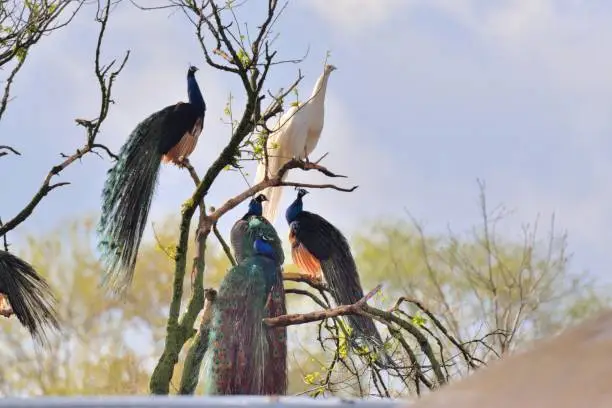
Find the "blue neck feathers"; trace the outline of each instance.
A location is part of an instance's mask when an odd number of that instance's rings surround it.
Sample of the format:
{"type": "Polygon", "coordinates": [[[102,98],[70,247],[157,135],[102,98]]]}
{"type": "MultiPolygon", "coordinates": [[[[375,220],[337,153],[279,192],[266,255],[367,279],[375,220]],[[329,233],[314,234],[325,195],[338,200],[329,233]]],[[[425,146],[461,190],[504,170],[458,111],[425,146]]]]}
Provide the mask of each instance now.
{"type": "Polygon", "coordinates": [[[298,195],[298,196],[291,205],[287,208],[285,216],[288,223],[292,223],[303,210],[303,202],[302,197],[298,195]]]}
{"type": "Polygon", "coordinates": [[[261,238],[257,238],[254,242],[254,250],[256,254],[265,256],[271,259],[276,260],[276,254],[272,245],[268,242],[261,238]]]}
{"type": "MultiPolygon", "coordinates": [[[[257,238],[254,242],[253,247],[254,245],[255,254],[267,258],[276,264],[278,263],[274,249],[270,243],[262,238],[257,238]]],[[[276,274],[277,272],[275,268],[264,267],[265,290],[266,294],[270,292],[275,283],[277,277],[276,274]]],[[[264,305],[266,302],[268,297],[267,294],[264,300],[264,305]]]]}
{"type": "Polygon", "coordinates": [[[248,211],[245,216],[245,218],[251,216],[262,216],[263,211],[263,207],[261,202],[255,199],[253,199],[249,202],[248,211]]]}
{"type": "Polygon", "coordinates": [[[189,102],[193,105],[200,111],[205,112],[206,108],[205,102],[202,95],[197,82],[195,78],[194,73],[189,72],[187,76],[187,89],[189,102]]]}

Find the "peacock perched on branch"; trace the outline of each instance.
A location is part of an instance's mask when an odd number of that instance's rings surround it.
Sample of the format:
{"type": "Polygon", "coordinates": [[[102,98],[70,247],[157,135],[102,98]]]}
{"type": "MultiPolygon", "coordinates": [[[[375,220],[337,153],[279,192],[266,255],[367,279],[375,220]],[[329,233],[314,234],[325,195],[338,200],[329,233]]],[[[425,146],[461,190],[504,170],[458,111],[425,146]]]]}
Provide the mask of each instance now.
{"type": "Polygon", "coordinates": [[[138,252],[156,186],[161,163],[172,163],[180,166],[183,162],[194,150],[203,128],[206,106],[195,77],[196,67],[192,66],[187,71],[187,90],[189,103],[179,102],[154,113],[137,125],[120,151],[118,160],[113,168],[109,170],[102,194],[102,213],[98,226],[98,233],[100,240],[101,260],[105,268],[105,275],[103,283],[115,293],[123,293],[131,283],[138,252]]]}
{"type": "MultiPolygon", "coordinates": [[[[282,276],[282,265],[284,261],[284,254],[281,240],[273,226],[262,215],[262,203],[268,200],[264,194],[259,194],[249,202],[247,213],[233,225],[231,232],[231,241],[235,258],[238,263],[253,252],[242,249],[245,247],[250,250],[260,230],[269,236],[274,237],[273,244],[276,258],[279,264],[275,282],[272,288],[270,301],[268,304],[267,317],[275,317],[286,314],[285,294],[282,276]]],[[[264,394],[285,395],[287,386],[287,379],[285,374],[282,382],[276,373],[286,373],[287,346],[286,341],[287,331],[286,327],[267,328],[267,333],[270,351],[265,370],[265,376],[266,380],[264,394]]]]}
{"type": "Polygon", "coordinates": [[[266,197],[259,196],[250,201],[248,213],[235,224],[232,230],[232,243],[238,264],[229,270],[220,287],[212,316],[207,354],[204,358],[204,380],[205,394],[212,395],[285,395],[287,390],[287,358],[286,327],[269,328],[262,323],[263,318],[286,314],[285,296],[282,278],[282,266],[284,259],[281,240],[275,230],[261,215],[261,203],[266,197]]]}
{"type": "Polygon", "coordinates": [[[30,333],[35,341],[40,344],[44,344],[47,340],[47,329],[59,330],[59,324],[55,307],[55,298],[50,288],[44,279],[38,275],[31,265],[9,252],[0,250],[0,306],[1,314],[8,317],[14,313],[20,322],[30,333]]]}
{"type": "MultiPolygon", "coordinates": [[[[292,258],[295,264],[312,278],[319,281],[322,273],[330,289],[331,294],[338,305],[353,304],[361,299],[364,295],[356,265],[348,242],[344,235],[335,227],[322,217],[314,213],[303,210],[303,198],[308,192],[303,189],[298,189],[297,197],[291,205],[286,209],[286,219],[289,225],[289,238],[292,249],[292,258]]],[[[384,349],[384,343],[372,319],[363,316],[349,315],[347,319],[353,331],[351,337],[362,346],[367,346],[371,351],[375,351],[379,362],[385,365],[393,364],[391,360],[384,349]]]]}
{"type": "MultiPolygon", "coordinates": [[[[268,138],[267,142],[268,162],[268,177],[274,177],[285,163],[293,158],[302,159],[307,159],[317,145],[321,135],[324,124],[324,104],[328,80],[330,75],[337,68],[332,65],[325,65],[323,73],[318,79],[315,85],[311,96],[307,101],[291,108],[282,116],[279,122],[268,138]]],[[[274,223],[277,216],[278,207],[282,196],[282,187],[269,187],[262,192],[268,197],[268,202],[264,205],[263,214],[270,222],[274,223]]],[[[263,182],[266,172],[265,161],[263,160],[258,164],[255,183],[263,182]]],[[[287,178],[288,172],[283,175],[283,180],[287,178]]]]}

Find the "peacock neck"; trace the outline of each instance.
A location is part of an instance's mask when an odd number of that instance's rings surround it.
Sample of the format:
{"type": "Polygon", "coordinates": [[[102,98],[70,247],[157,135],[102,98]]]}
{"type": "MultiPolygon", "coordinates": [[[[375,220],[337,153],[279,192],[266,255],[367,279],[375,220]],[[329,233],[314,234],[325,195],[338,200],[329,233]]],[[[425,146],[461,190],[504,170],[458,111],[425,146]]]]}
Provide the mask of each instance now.
{"type": "Polygon", "coordinates": [[[194,75],[190,73],[187,79],[187,87],[188,97],[190,104],[194,105],[199,111],[206,111],[206,106],[204,100],[197,82],[194,75]]]}
{"type": "Polygon", "coordinates": [[[297,197],[295,201],[289,206],[286,212],[286,219],[289,225],[290,224],[291,224],[303,210],[303,204],[302,197],[297,197]]]}
{"type": "Polygon", "coordinates": [[[249,202],[248,212],[246,213],[244,218],[246,218],[250,216],[262,216],[263,210],[263,208],[262,203],[256,200],[251,200],[250,204],[249,202]]]}
{"type": "Polygon", "coordinates": [[[318,101],[323,102],[325,98],[326,90],[329,77],[329,73],[323,73],[319,78],[316,83],[314,88],[310,100],[314,102],[314,101],[318,101]]]}
{"type": "Polygon", "coordinates": [[[255,253],[269,258],[273,260],[276,260],[276,254],[271,244],[259,238],[257,238],[253,244],[255,253]]]}

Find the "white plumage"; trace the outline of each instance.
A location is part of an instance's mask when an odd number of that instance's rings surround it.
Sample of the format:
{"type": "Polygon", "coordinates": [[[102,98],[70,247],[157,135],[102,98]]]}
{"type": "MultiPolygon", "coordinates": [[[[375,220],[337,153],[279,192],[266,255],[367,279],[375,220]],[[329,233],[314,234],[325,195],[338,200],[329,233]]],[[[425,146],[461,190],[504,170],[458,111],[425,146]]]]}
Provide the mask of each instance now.
{"type": "MultiPolygon", "coordinates": [[[[273,178],[285,163],[293,158],[302,159],[308,158],[318,143],[324,124],[324,102],[329,75],[337,68],[332,65],[325,65],[323,73],[316,82],[311,97],[306,101],[290,108],[282,117],[268,138],[267,144],[268,158],[268,176],[273,178]]],[[[265,218],[274,223],[282,194],[282,187],[266,188],[262,193],[269,199],[263,203],[263,214],[265,218]]],[[[265,164],[262,159],[257,168],[255,183],[259,183],[264,179],[265,171],[265,164]]],[[[283,175],[283,180],[287,178],[288,172],[283,175]]]]}

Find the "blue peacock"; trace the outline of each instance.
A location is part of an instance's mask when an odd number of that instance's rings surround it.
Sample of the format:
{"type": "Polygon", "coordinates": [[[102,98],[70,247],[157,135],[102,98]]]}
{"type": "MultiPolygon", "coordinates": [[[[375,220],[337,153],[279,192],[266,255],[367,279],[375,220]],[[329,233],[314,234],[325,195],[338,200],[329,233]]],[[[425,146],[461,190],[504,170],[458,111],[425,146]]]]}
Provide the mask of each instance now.
{"type": "Polygon", "coordinates": [[[285,295],[282,279],[282,266],[284,258],[280,237],[270,223],[261,216],[262,208],[261,204],[266,198],[262,194],[250,200],[248,212],[233,225],[231,240],[237,262],[227,273],[220,286],[211,321],[208,349],[204,358],[204,392],[209,395],[285,395],[287,390],[287,358],[286,327],[267,328],[261,319],[286,314],[285,295]]]}
{"type": "Polygon", "coordinates": [[[193,152],[203,128],[206,105],[195,77],[197,67],[191,66],[187,72],[187,83],[188,103],[180,102],[166,107],[154,113],[138,124],[120,150],[116,164],[109,170],[102,194],[102,213],[98,225],[98,233],[100,240],[101,260],[105,268],[104,285],[116,293],[124,293],[129,286],[132,280],[139,247],[146,224],[156,186],[161,163],[171,163],[180,166],[193,152]]]}
{"type": "Polygon", "coordinates": [[[14,313],[22,325],[27,329],[38,344],[45,344],[47,340],[47,330],[59,330],[59,323],[55,306],[56,300],[47,283],[35,270],[30,264],[9,252],[0,250],[0,303],[4,315],[9,316],[14,313]]]}
{"type": "MultiPolygon", "coordinates": [[[[303,210],[303,198],[308,192],[300,187],[296,198],[286,211],[286,220],[289,225],[289,238],[292,249],[292,258],[295,264],[315,280],[320,280],[322,274],[329,286],[331,294],[338,305],[352,304],[361,299],[364,295],[356,265],[348,241],[340,231],[328,221],[317,214],[303,210]]],[[[347,319],[353,331],[353,339],[376,352],[379,363],[394,365],[384,349],[384,343],[372,319],[363,316],[349,315],[347,319]]]]}

